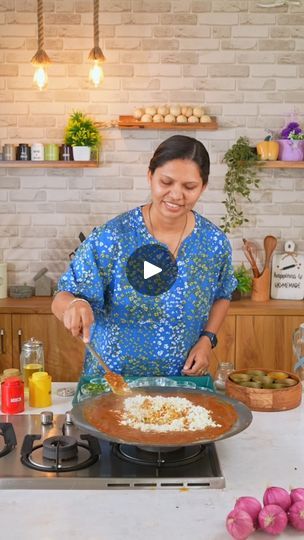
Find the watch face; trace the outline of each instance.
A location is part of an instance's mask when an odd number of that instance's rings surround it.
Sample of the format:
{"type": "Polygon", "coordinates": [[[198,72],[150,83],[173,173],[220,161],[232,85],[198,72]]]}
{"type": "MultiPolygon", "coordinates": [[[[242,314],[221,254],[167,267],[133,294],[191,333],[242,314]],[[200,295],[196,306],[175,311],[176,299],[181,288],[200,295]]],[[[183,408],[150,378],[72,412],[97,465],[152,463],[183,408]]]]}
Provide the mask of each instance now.
{"type": "Polygon", "coordinates": [[[208,331],[204,331],[202,335],[205,335],[209,337],[209,338],[213,349],[217,344],[217,338],[215,334],[211,332],[208,331]]]}

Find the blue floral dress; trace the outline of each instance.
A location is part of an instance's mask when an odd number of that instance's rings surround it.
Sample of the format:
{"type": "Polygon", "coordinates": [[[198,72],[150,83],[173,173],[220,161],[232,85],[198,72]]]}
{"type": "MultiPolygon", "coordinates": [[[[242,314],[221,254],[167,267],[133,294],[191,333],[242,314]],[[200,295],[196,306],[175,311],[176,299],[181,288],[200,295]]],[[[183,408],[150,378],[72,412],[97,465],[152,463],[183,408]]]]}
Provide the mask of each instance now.
{"type": "MultiPolygon", "coordinates": [[[[103,226],[96,228],[78,249],[66,273],[61,276],[58,285],[58,291],[67,291],[90,302],[95,315],[95,321],[91,329],[91,342],[112,370],[130,376],[172,376],[180,374],[190,350],[198,340],[206,324],[212,304],[218,299],[229,299],[236,286],[231,259],[231,247],[227,238],[220,229],[194,211],[195,225],[193,230],[180,246],[177,259],[178,275],[174,285],[165,293],[152,297],[138,293],[129,283],[126,276],[126,267],[128,259],[135,250],[144,245],[157,243],[156,239],[150,234],[145,224],[141,208],[136,208],[109,221],[103,226]]],[[[94,358],[87,351],[82,372],[86,375],[97,375],[102,373],[102,369],[94,358]]]]}

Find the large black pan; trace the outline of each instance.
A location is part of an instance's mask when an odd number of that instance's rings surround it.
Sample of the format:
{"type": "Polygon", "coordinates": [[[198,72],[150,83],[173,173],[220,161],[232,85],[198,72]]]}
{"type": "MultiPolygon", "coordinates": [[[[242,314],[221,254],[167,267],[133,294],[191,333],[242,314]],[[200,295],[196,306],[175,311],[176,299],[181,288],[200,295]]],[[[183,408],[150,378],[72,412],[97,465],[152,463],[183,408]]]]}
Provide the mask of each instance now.
{"type": "MultiPolygon", "coordinates": [[[[187,442],[182,446],[191,446],[199,444],[205,444],[219,440],[225,439],[233,436],[247,428],[250,424],[252,420],[252,414],[246,405],[238,401],[223,395],[214,394],[207,390],[170,387],[161,387],[151,386],[144,388],[145,393],[156,393],[159,395],[170,392],[170,395],[174,395],[178,396],[181,392],[185,398],[187,395],[197,394],[204,395],[209,397],[215,395],[217,399],[226,403],[232,405],[237,414],[237,419],[233,426],[226,432],[211,441],[210,439],[197,440],[191,443],[187,442]]],[[[98,430],[86,420],[84,413],[85,408],[89,406],[93,406],[98,399],[98,406],[102,413],[102,398],[109,394],[103,394],[97,397],[87,399],[75,405],[71,411],[74,422],[77,426],[86,432],[91,434],[99,438],[117,443],[133,445],[139,446],[138,442],[132,440],[132,434],[129,440],[119,438],[112,435],[110,436],[106,433],[98,430]]],[[[171,448],[173,444],[166,444],[165,439],[161,444],[162,447],[171,448]]],[[[153,447],[158,448],[160,444],[148,443],[149,447],[153,447]]],[[[143,388],[138,388],[142,393],[143,388]]]]}

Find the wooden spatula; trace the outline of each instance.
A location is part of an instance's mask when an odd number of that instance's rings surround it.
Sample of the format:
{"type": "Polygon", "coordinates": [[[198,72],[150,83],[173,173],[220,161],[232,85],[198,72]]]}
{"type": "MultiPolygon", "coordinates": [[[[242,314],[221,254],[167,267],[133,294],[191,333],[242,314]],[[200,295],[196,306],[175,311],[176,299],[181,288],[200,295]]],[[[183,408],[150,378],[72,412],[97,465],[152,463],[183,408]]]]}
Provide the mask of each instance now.
{"type": "Polygon", "coordinates": [[[114,393],[118,395],[125,396],[129,393],[131,393],[131,389],[125,380],[121,375],[117,374],[110,369],[101,357],[95,350],[90,343],[85,343],[86,347],[89,351],[98,361],[105,371],[104,378],[107,382],[111,388],[114,393]]]}
{"type": "Polygon", "coordinates": [[[277,245],[277,238],[271,235],[269,235],[264,238],[265,262],[264,265],[264,270],[270,266],[270,263],[273,252],[275,249],[277,245]]]}

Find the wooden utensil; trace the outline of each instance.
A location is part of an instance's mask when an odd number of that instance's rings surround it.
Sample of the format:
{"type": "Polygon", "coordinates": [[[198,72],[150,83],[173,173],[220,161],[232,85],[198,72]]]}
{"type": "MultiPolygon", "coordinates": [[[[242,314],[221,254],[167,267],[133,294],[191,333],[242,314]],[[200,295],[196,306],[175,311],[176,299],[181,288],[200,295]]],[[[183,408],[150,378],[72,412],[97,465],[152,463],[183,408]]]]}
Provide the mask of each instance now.
{"type": "Polygon", "coordinates": [[[260,276],[260,272],[257,266],[256,259],[256,251],[257,253],[256,245],[252,242],[249,241],[244,238],[243,239],[243,243],[244,243],[243,247],[243,251],[252,268],[253,276],[256,278],[260,276]]]}
{"type": "Polygon", "coordinates": [[[104,377],[114,393],[121,396],[126,396],[126,394],[130,393],[131,389],[122,376],[112,371],[103,360],[99,354],[98,354],[90,343],[84,343],[89,352],[97,359],[99,363],[103,368],[105,372],[104,377]]]}
{"type": "Polygon", "coordinates": [[[264,265],[264,270],[270,267],[270,263],[273,252],[275,249],[277,245],[277,238],[271,235],[269,235],[264,238],[265,262],[264,265]]]}

